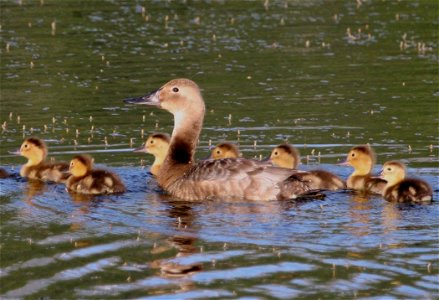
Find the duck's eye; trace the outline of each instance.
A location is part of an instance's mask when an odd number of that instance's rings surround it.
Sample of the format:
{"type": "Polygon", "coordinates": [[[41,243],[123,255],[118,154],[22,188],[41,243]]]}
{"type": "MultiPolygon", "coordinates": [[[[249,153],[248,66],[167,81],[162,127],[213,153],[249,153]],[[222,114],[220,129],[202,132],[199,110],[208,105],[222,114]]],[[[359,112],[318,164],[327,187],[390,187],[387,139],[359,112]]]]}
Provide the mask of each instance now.
{"type": "Polygon", "coordinates": [[[222,152],[219,150],[217,150],[216,153],[219,154],[222,152]]]}
{"type": "Polygon", "coordinates": [[[389,167],[388,169],[387,167],[387,171],[391,171],[393,170],[389,167]]]}
{"type": "Polygon", "coordinates": [[[176,87],[175,87],[171,90],[174,90],[172,91],[176,93],[179,92],[179,89],[176,87]]]}
{"type": "Polygon", "coordinates": [[[28,144],[26,144],[25,143],[24,148],[28,148],[28,144]]]}
{"type": "Polygon", "coordinates": [[[151,139],[150,144],[154,144],[154,141],[152,140],[151,139]]]}
{"type": "Polygon", "coordinates": [[[275,154],[277,157],[278,153],[279,152],[274,152],[274,156],[275,154]]]}
{"type": "Polygon", "coordinates": [[[355,153],[353,153],[352,152],[351,157],[355,157],[355,153]]]}

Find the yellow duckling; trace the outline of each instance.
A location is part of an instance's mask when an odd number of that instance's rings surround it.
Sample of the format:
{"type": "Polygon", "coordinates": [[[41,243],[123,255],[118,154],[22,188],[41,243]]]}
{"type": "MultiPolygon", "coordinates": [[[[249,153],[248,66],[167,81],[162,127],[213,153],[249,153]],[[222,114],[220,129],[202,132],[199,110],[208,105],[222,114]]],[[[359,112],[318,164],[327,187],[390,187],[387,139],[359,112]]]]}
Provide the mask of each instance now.
{"type": "Polygon", "coordinates": [[[162,165],[166,157],[169,147],[170,142],[170,138],[168,134],[160,133],[155,133],[148,136],[148,137],[145,143],[142,147],[135,149],[134,152],[143,152],[148,153],[153,155],[155,159],[149,171],[155,176],[157,176],[162,165]]]}
{"type": "MultiPolygon", "coordinates": [[[[346,183],[342,179],[335,175],[327,171],[323,170],[311,170],[300,175],[304,180],[309,181],[309,186],[313,189],[338,190],[346,188],[346,183]]],[[[290,145],[286,144],[282,144],[273,149],[270,156],[270,159],[274,165],[285,168],[296,169],[300,161],[300,155],[297,149],[290,145]]]]}
{"type": "Polygon", "coordinates": [[[71,160],[69,169],[71,174],[66,183],[66,186],[68,190],[84,194],[91,194],[96,195],[101,194],[124,193],[126,189],[120,178],[115,174],[107,170],[93,169],[93,159],[87,155],[77,155],[71,160]]]}
{"type": "Polygon", "coordinates": [[[240,152],[237,146],[231,143],[225,142],[217,145],[211,152],[210,158],[213,159],[232,158],[236,158],[241,156],[240,152]]]}
{"type": "Polygon", "coordinates": [[[22,144],[19,150],[12,153],[26,157],[29,161],[24,165],[23,165],[20,171],[20,175],[25,178],[41,180],[42,181],[64,182],[68,177],[68,172],[69,164],[61,162],[59,163],[49,163],[45,161],[48,153],[47,147],[43,140],[31,137],[26,139],[22,144]]]}
{"type": "Polygon", "coordinates": [[[432,201],[432,189],[429,184],[422,180],[411,178],[405,178],[406,174],[406,170],[405,165],[397,161],[392,161],[384,163],[381,175],[387,182],[383,195],[386,200],[390,201],[405,202],[407,201],[418,202],[432,201]]]}
{"type": "Polygon", "coordinates": [[[361,145],[352,148],[349,152],[346,161],[339,164],[350,166],[354,168],[354,172],[350,175],[347,181],[347,187],[350,189],[358,190],[378,194],[382,194],[384,190],[387,183],[384,179],[372,177],[371,173],[373,169],[375,162],[375,154],[373,150],[370,146],[366,145],[361,145]]]}

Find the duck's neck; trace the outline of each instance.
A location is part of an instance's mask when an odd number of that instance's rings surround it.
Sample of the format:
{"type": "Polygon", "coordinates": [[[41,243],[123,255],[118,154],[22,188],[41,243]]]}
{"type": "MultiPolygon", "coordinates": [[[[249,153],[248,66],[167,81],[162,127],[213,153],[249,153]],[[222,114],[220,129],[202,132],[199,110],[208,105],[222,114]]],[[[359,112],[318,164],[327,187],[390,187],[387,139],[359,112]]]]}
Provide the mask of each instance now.
{"type": "Polygon", "coordinates": [[[363,176],[370,175],[372,171],[373,167],[373,165],[369,163],[365,164],[362,164],[356,167],[355,168],[353,174],[352,172],[352,176],[363,176]]]}
{"type": "Polygon", "coordinates": [[[29,156],[28,159],[27,163],[25,165],[28,167],[30,167],[38,165],[43,162],[44,158],[43,156],[37,155],[31,155],[33,156],[29,156]]]}
{"type": "Polygon", "coordinates": [[[174,113],[174,127],[168,152],[159,173],[158,180],[160,185],[165,187],[177,178],[181,177],[184,173],[194,162],[195,151],[203,123],[205,109],[204,105],[197,108],[198,109],[185,110],[174,113]]]}

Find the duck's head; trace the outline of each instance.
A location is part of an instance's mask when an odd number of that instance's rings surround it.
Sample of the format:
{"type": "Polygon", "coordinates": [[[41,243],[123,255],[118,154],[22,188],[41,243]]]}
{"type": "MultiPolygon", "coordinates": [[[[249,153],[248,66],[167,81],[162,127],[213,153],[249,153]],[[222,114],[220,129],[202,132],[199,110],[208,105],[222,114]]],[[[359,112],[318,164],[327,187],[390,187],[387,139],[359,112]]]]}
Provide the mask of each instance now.
{"type": "Polygon", "coordinates": [[[190,113],[193,111],[201,110],[204,115],[204,102],[201,96],[200,90],[197,84],[191,80],[182,78],[184,79],[175,79],[170,81],[158,89],[142,97],[136,97],[123,100],[125,103],[151,105],[168,111],[175,115],[181,112],[186,112],[190,113]]]}
{"type": "Polygon", "coordinates": [[[406,168],[405,165],[397,161],[389,161],[384,164],[380,176],[382,179],[386,180],[388,185],[391,186],[396,184],[404,180],[406,172],[406,168]]]}
{"type": "Polygon", "coordinates": [[[75,177],[81,177],[87,174],[87,172],[91,170],[93,167],[93,159],[91,156],[85,155],[78,155],[74,157],[73,158],[70,162],[69,170],[71,174],[75,177]]]}
{"type": "Polygon", "coordinates": [[[298,150],[292,146],[287,144],[281,144],[272,150],[270,157],[271,162],[276,166],[284,168],[289,168],[293,169],[297,168],[297,167],[300,162],[300,156],[298,150]]]}
{"type": "Polygon", "coordinates": [[[168,151],[170,142],[170,138],[168,134],[160,133],[156,133],[149,135],[145,143],[142,147],[135,149],[134,152],[143,152],[151,154],[155,156],[166,156],[166,155],[168,151]]]}
{"type": "Polygon", "coordinates": [[[375,154],[373,150],[370,146],[366,145],[359,145],[361,146],[356,146],[352,148],[349,152],[345,161],[339,164],[340,165],[350,166],[354,168],[357,175],[365,175],[369,174],[372,170],[375,163],[375,154]]]}
{"type": "Polygon", "coordinates": [[[217,145],[212,151],[210,157],[212,159],[232,158],[236,158],[240,156],[240,154],[239,150],[237,146],[231,143],[224,142],[217,145]]]}
{"type": "Polygon", "coordinates": [[[38,138],[31,137],[24,140],[19,150],[12,152],[14,154],[23,156],[27,158],[28,160],[28,164],[31,165],[36,165],[45,160],[47,155],[47,147],[43,140],[42,140],[38,138]]]}

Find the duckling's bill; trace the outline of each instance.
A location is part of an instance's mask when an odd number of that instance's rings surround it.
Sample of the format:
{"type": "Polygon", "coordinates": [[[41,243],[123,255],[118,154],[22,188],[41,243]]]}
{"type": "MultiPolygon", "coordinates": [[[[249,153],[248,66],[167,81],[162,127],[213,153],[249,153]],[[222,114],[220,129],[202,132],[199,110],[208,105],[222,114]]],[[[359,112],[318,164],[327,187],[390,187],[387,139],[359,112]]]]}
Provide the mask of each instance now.
{"type": "Polygon", "coordinates": [[[159,89],[154,91],[142,97],[137,97],[129,98],[122,100],[126,103],[131,104],[139,104],[156,106],[160,106],[160,101],[159,97],[161,89],[162,88],[159,89]]]}
{"type": "Polygon", "coordinates": [[[144,146],[143,146],[133,149],[133,152],[140,152],[145,153],[147,152],[144,146]]]}

